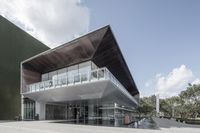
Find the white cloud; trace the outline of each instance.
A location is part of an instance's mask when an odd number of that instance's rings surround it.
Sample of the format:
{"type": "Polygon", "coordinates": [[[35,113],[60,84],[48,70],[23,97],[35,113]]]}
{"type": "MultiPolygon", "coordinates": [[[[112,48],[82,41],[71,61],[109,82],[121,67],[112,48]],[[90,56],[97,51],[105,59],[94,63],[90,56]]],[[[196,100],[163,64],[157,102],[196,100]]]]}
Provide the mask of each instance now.
{"type": "Polygon", "coordinates": [[[185,90],[185,89],[188,84],[193,78],[194,77],[192,71],[185,66],[186,65],[181,65],[180,67],[176,68],[173,69],[169,74],[165,76],[161,75],[157,76],[156,85],[155,85],[157,92],[158,94],[159,92],[160,97],[165,98],[165,97],[169,97],[177,95],[183,90],[185,90]]]}
{"type": "Polygon", "coordinates": [[[17,25],[21,28],[35,37],[49,46],[52,47],[62,44],[70,40],[75,37],[88,31],[90,18],[90,14],[88,8],[82,4],[80,0],[0,0],[0,14],[8,19],[17,25]]]}
{"type": "Polygon", "coordinates": [[[191,84],[200,84],[200,79],[198,78],[194,80],[191,84]]]}
{"type": "Polygon", "coordinates": [[[149,96],[155,94],[155,93],[160,95],[161,98],[165,98],[178,95],[182,91],[187,89],[188,83],[195,84],[200,84],[200,79],[194,76],[193,71],[188,68],[184,65],[181,65],[180,67],[172,69],[172,71],[165,75],[164,75],[160,73],[156,74],[155,77],[149,80],[144,84],[145,88],[145,91],[143,92],[142,93],[143,96],[149,96]]]}

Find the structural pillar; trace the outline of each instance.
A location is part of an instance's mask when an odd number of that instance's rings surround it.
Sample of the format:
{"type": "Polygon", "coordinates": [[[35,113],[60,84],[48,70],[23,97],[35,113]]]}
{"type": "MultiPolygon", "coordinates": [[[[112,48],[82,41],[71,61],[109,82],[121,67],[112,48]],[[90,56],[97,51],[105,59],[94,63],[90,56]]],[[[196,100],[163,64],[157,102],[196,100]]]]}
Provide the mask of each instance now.
{"type": "Polygon", "coordinates": [[[46,104],[44,102],[40,102],[36,101],[35,103],[36,115],[38,114],[39,116],[39,120],[45,120],[45,108],[46,104]]]}
{"type": "Polygon", "coordinates": [[[24,120],[24,97],[25,96],[21,95],[21,119],[24,120]]]}

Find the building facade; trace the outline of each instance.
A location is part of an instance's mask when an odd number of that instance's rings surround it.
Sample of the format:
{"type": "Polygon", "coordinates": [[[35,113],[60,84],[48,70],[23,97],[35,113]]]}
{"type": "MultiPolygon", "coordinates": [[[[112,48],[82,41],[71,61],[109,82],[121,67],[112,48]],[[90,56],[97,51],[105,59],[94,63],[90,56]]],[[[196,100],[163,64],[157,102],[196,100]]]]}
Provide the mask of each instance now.
{"type": "Polygon", "coordinates": [[[42,120],[64,120],[78,122],[88,124],[100,124],[104,125],[111,124],[117,125],[126,124],[132,121],[136,112],[139,98],[139,92],[136,86],[121,52],[109,25],[102,28],[55,48],[42,53],[26,60],[21,63],[21,114],[23,120],[33,120],[37,119],[42,120]]]}
{"type": "Polygon", "coordinates": [[[20,107],[21,103],[20,96],[21,98],[20,91],[20,63],[24,60],[49,49],[48,47],[27,33],[18,27],[2,16],[0,14],[0,46],[1,44],[0,53],[0,62],[1,60],[0,67],[0,120],[12,120],[18,116],[20,115],[20,111],[21,111],[20,107]]]}

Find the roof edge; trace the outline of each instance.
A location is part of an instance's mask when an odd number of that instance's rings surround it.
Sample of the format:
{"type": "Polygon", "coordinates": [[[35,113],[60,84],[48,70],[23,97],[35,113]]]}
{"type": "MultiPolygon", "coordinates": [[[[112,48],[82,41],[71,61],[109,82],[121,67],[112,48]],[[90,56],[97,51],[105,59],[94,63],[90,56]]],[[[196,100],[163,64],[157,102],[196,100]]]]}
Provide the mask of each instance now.
{"type": "Polygon", "coordinates": [[[47,52],[51,52],[63,47],[66,45],[78,40],[82,38],[87,36],[88,35],[103,29],[107,27],[110,28],[110,25],[107,25],[100,28],[96,29],[95,29],[82,35],[82,36],[75,38],[70,41],[60,45],[56,47],[45,51],[40,53],[25,60],[21,61],[21,65],[22,64],[36,58],[40,56],[49,53],[47,52]]]}
{"type": "Polygon", "coordinates": [[[127,68],[128,72],[129,73],[130,73],[131,80],[132,80],[138,92],[138,94],[140,94],[137,86],[130,71],[125,59],[120,48],[119,43],[118,43],[116,38],[115,37],[114,33],[111,27],[109,25],[109,28],[112,34],[118,48],[118,50],[119,50],[122,57],[124,63],[127,68]]]}

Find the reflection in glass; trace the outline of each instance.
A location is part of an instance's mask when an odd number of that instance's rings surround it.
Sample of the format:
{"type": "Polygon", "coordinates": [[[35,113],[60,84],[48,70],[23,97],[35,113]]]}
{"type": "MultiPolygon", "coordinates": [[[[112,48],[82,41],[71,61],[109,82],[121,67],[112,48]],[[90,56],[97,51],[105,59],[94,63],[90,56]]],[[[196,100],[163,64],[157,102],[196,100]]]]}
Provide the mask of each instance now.
{"type": "Polygon", "coordinates": [[[79,73],[81,77],[81,82],[88,81],[88,74],[91,70],[91,62],[89,61],[90,62],[86,62],[79,64],[79,73]]]}
{"type": "Polygon", "coordinates": [[[80,82],[80,76],[81,75],[78,74],[74,75],[74,83],[80,82]]]}
{"type": "Polygon", "coordinates": [[[81,73],[81,80],[82,82],[87,81],[88,81],[88,73],[81,73]]]}
{"type": "Polygon", "coordinates": [[[36,90],[36,91],[40,91],[39,90],[40,87],[38,83],[35,84],[36,90]]]}
{"type": "Polygon", "coordinates": [[[68,67],[68,74],[67,72],[68,80],[69,85],[70,84],[74,83],[74,75],[78,75],[78,65],[76,65],[74,66],[68,67]]]}
{"type": "Polygon", "coordinates": [[[96,80],[97,78],[97,71],[93,71],[92,73],[91,71],[91,80],[96,80]]]}
{"type": "Polygon", "coordinates": [[[67,77],[66,73],[62,73],[56,76],[58,77],[56,78],[57,82],[58,85],[62,85],[66,84],[66,77],[67,77]]]}
{"type": "Polygon", "coordinates": [[[104,78],[105,69],[104,71],[104,69],[100,69],[99,71],[98,69],[98,79],[104,78]]]}
{"type": "Polygon", "coordinates": [[[56,75],[57,75],[57,71],[51,71],[53,72],[49,72],[49,80],[52,80],[53,76],[56,75]]]}
{"type": "Polygon", "coordinates": [[[24,109],[24,119],[27,120],[34,120],[35,114],[35,102],[34,101],[27,98],[24,98],[24,104],[23,102],[24,106],[23,105],[24,109]]]}
{"type": "Polygon", "coordinates": [[[48,73],[44,73],[46,74],[42,74],[42,81],[44,81],[49,80],[48,73]]]}
{"type": "Polygon", "coordinates": [[[91,63],[91,70],[93,70],[98,69],[97,65],[92,62],[91,63]]]}

